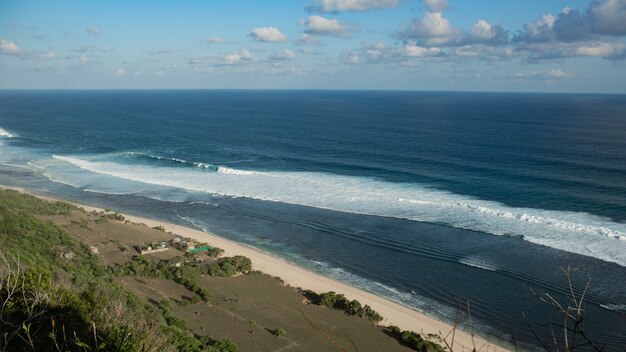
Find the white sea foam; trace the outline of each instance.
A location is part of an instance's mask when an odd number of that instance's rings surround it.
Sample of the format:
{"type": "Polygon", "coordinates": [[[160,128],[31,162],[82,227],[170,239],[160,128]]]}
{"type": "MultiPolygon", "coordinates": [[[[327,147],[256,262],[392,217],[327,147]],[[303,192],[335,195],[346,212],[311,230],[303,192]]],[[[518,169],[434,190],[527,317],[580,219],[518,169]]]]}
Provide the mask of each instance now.
{"type": "Polygon", "coordinates": [[[600,304],[600,306],[606,309],[618,312],[623,314],[626,313],[626,304],[600,304]]]}
{"type": "Polygon", "coordinates": [[[5,130],[2,128],[0,128],[0,137],[11,138],[15,138],[20,136],[18,135],[5,130]]]}
{"type": "Polygon", "coordinates": [[[193,164],[197,167],[205,169],[210,169],[214,167],[212,164],[199,162],[194,162],[193,164]]]}
{"type": "Polygon", "coordinates": [[[459,263],[478,268],[490,271],[495,271],[497,270],[497,266],[495,264],[491,263],[486,259],[481,257],[475,256],[467,256],[469,257],[460,258],[459,263]]]}
{"type": "Polygon", "coordinates": [[[341,211],[432,222],[499,235],[521,236],[528,241],[575,253],[594,257],[626,266],[626,224],[614,222],[609,219],[585,213],[525,208],[513,208],[497,202],[483,200],[426,187],[416,184],[401,184],[361,177],[354,177],[312,172],[293,172],[251,171],[220,167],[217,172],[207,172],[198,168],[156,167],[96,161],[68,156],[55,156],[54,158],[95,173],[154,185],[175,187],[198,192],[289,203],[341,211]]]}
{"type": "Polygon", "coordinates": [[[250,175],[261,174],[263,173],[253,171],[241,170],[226,167],[222,166],[218,166],[218,171],[219,173],[235,175],[250,175]]]}

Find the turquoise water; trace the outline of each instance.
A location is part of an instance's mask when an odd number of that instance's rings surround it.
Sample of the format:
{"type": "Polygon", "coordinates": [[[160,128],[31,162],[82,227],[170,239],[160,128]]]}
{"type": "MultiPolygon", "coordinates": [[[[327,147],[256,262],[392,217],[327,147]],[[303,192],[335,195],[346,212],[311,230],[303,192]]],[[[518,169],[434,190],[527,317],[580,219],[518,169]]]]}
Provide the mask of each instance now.
{"type": "Polygon", "coordinates": [[[259,247],[300,264],[447,320],[455,316],[455,302],[470,299],[480,329],[495,334],[533,344],[522,311],[536,325],[553,318],[531,293],[529,287],[564,297],[567,293],[560,267],[579,266],[578,289],[592,276],[588,307],[595,322],[590,330],[612,351],[626,344],[626,320],[619,314],[626,310],[626,96],[611,95],[561,95],[391,92],[253,91],[1,91],[0,100],[0,181],[52,194],[190,225],[259,247]]]}

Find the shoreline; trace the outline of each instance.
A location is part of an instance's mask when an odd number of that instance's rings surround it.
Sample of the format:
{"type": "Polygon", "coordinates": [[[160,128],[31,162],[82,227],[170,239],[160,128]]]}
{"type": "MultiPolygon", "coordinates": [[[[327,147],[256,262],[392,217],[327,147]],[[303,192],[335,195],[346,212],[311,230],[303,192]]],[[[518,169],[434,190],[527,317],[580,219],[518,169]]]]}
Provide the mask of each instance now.
{"type": "MultiPolygon", "coordinates": [[[[206,232],[160,220],[120,213],[129,221],[146,225],[150,227],[162,226],[166,230],[185,237],[207,242],[217,247],[224,249],[226,255],[244,255],[252,260],[253,268],[271,276],[280,278],[287,286],[313,290],[318,293],[332,291],[343,294],[349,299],[356,299],[363,304],[367,304],[385,318],[378,324],[384,326],[395,325],[404,330],[411,330],[424,335],[435,334],[445,337],[447,341],[455,352],[478,350],[476,351],[509,351],[510,349],[501,345],[507,343],[493,336],[484,337],[472,334],[420,312],[385,298],[307,269],[276,256],[251,246],[220,237],[215,234],[206,232]]],[[[41,195],[20,187],[15,187],[0,185],[0,189],[9,189],[35,196],[42,199],[71,203],[87,211],[102,211],[102,208],[53,197],[41,195]]]]}

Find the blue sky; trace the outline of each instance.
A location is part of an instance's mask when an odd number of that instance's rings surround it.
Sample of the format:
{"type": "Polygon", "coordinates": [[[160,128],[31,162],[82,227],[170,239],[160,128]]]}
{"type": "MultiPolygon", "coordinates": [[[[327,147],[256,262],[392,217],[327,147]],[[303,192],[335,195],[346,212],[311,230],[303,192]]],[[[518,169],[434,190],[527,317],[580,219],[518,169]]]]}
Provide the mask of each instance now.
{"type": "Polygon", "coordinates": [[[515,1],[489,0],[291,0],[171,1],[5,0],[0,3],[0,88],[237,88],[473,90],[484,91],[626,92],[626,0],[515,1]]]}

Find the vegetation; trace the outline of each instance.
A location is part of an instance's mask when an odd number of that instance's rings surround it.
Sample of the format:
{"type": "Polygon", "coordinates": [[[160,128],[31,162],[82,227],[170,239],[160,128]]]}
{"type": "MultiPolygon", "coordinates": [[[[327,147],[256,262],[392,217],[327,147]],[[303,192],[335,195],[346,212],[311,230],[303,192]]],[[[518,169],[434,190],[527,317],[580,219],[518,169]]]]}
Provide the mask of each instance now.
{"type": "Polygon", "coordinates": [[[274,336],[281,337],[285,337],[287,334],[285,330],[279,328],[272,331],[272,333],[274,336]]]}
{"type": "Polygon", "coordinates": [[[214,262],[208,264],[207,269],[207,274],[212,276],[223,277],[230,277],[235,275],[239,273],[247,274],[251,272],[252,268],[251,260],[244,256],[235,256],[233,257],[227,257],[221,258],[214,262]]]}
{"type": "MultiPolygon", "coordinates": [[[[217,341],[207,336],[196,336],[186,329],[184,323],[175,317],[167,303],[162,303],[156,308],[144,302],[115,283],[116,272],[105,268],[96,257],[90,253],[87,246],[69,235],[66,231],[50,222],[42,220],[37,216],[68,215],[78,208],[62,202],[48,202],[12,191],[1,190],[0,198],[0,351],[101,351],[237,351],[233,341],[225,340],[217,341]]],[[[143,261],[134,262],[132,269],[141,270],[143,261]]],[[[195,290],[196,294],[201,295],[203,291],[195,290]]]]}
{"type": "Polygon", "coordinates": [[[398,327],[393,325],[388,327],[388,333],[392,336],[396,338],[401,343],[408,347],[417,351],[424,352],[443,352],[447,350],[438,343],[424,339],[421,335],[412,331],[403,331],[398,327]]]}
{"type": "Polygon", "coordinates": [[[139,276],[161,278],[175,281],[185,287],[190,291],[196,294],[202,301],[207,302],[211,301],[211,295],[209,291],[203,288],[197,283],[196,279],[199,275],[204,273],[201,266],[185,265],[176,266],[180,263],[178,257],[168,261],[162,261],[156,262],[147,260],[141,256],[137,256],[131,261],[125,264],[119,265],[111,270],[116,276],[139,276]]]}
{"type": "Polygon", "coordinates": [[[340,310],[351,316],[358,316],[369,320],[375,323],[382,321],[383,317],[375,311],[369,305],[362,306],[360,302],[356,300],[349,300],[342,294],[338,294],[332,291],[319,294],[309,290],[305,290],[303,293],[313,304],[322,305],[332,309],[340,310]]]}
{"type": "Polygon", "coordinates": [[[216,247],[212,247],[207,251],[207,255],[213,258],[217,258],[218,257],[224,253],[224,250],[220,248],[216,247]]]}

